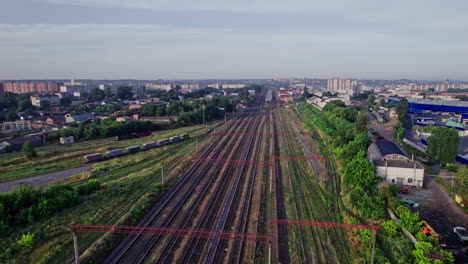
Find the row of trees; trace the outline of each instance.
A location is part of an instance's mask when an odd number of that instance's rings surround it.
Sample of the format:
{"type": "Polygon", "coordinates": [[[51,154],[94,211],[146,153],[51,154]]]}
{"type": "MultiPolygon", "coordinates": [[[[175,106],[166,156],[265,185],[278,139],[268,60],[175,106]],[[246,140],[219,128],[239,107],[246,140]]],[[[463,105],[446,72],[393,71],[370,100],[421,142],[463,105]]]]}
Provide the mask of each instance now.
{"type": "Polygon", "coordinates": [[[44,190],[43,188],[36,189],[31,186],[27,187],[23,186],[12,191],[12,192],[0,194],[0,233],[4,232],[11,226],[26,224],[31,224],[40,219],[45,219],[62,210],[77,204],[79,201],[79,196],[90,193],[101,188],[101,184],[96,180],[91,180],[75,188],[67,184],[61,184],[53,185],[44,190]]]}
{"type": "Polygon", "coordinates": [[[61,131],[49,134],[48,139],[51,140],[57,140],[62,137],[74,136],[75,140],[85,139],[87,140],[99,138],[130,134],[134,132],[154,131],[160,128],[158,124],[148,121],[138,121],[118,122],[108,119],[101,121],[86,125],[82,122],[77,128],[69,128],[61,130],[61,131]]]}

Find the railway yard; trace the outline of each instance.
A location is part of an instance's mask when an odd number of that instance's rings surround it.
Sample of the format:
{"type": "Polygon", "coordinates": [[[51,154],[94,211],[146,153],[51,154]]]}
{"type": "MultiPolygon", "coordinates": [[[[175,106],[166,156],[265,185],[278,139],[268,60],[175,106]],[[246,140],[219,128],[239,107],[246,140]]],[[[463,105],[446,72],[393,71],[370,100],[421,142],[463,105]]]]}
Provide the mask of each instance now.
{"type": "MultiPolygon", "coordinates": [[[[190,132],[190,138],[176,143],[93,163],[91,171],[63,180],[75,186],[91,177],[103,182],[104,188],[88,197],[85,201],[48,221],[41,221],[14,231],[21,234],[36,229],[43,244],[37,251],[17,255],[16,262],[25,263],[36,255],[39,263],[72,261],[73,243],[69,231],[60,228],[69,225],[78,235],[80,256],[83,262],[112,263],[353,263],[359,253],[353,251],[346,229],[338,228],[284,224],[288,221],[313,221],[323,223],[343,223],[340,190],[340,179],[333,162],[317,144],[320,140],[319,132],[306,130],[302,127],[300,111],[294,107],[287,107],[270,95],[269,101],[262,95],[254,105],[234,115],[226,122],[214,122],[209,125],[156,133],[148,138],[115,141],[108,139],[97,142],[98,147],[90,148],[90,143],[77,144],[72,147],[77,152],[69,157],[75,162],[85,154],[138,145],[190,132]],[[111,227],[96,231],[91,229],[100,225],[111,227]],[[89,229],[80,229],[78,225],[90,225],[89,229]],[[128,227],[139,227],[143,232],[128,227]]],[[[2,247],[15,240],[14,234],[10,234],[2,247]]]]}
{"type": "Polygon", "coordinates": [[[329,167],[325,159],[318,159],[311,163],[307,159],[299,159],[310,152],[319,155],[312,142],[303,134],[301,124],[293,121],[298,119],[297,113],[270,102],[259,101],[256,106],[249,109],[249,113],[239,114],[222,129],[211,135],[214,141],[195,159],[185,161],[191,162],[189,167],[136,226],[141,227],[170,228],[180,230],[208,230],[214,232],[229,232],[240,234],[272,235],[272,241],[265,241],[237,239],[209,239],[201,237],[133,234],[127,235],[106,259],[104,263],[254,263],[270,261],[276,263],[352,263],[352,255],[345,233],[342,229],[304,226],[291,226],[279,224],[270,224],[274,219],[332,222],[342,221],[333,202],[334,198],[326,194],[330,190],[335,194],[339,193],[339,180],[335,174],[329,174],[321,181],[316,178],[311,164],[315,164],[321,168],[329,167]],[[305,151],[302,146],[310,146],[305,151]],[[272,247],[271,256],[268,250],[272,247]]]}

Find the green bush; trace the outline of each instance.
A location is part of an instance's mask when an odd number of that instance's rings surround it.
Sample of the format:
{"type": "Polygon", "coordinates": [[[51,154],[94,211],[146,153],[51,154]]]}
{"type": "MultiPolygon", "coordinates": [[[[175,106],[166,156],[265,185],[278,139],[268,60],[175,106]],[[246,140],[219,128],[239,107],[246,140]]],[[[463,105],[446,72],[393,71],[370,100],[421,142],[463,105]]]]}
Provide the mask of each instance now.
{"type": "Polygon", "coordinates": [[[6,230],[5,226],[10,226],[20,224],[30,223],[30,224],[39,219],[48,217],[60,211],[64,208],[70,207],[78,202],[78,195],[70,185],[51,185],[47,190],[40,189],[36,189],[31,186],[18,188],[11,192],[0,194],[0,222],[2,222],[3,230],[4,232],[6,230]]]}
{"type": "Polygon", "coordinates": [[[350,201],[352,205],[358,209],[364,216],[376,219],[380,219],[386,217],[385,210],[385,202],[383,197],[381,196],[372,197],[367,194],[360,186],[356,186],[353,190],[350,195],[350,201]]]}
{"type": "Polygon", "coordinates": [[[27,248],[31,248],[33,246],[34,242],[34,234],[31,234],[29,231],[27,234],[23,234],[21,238],[17,243],[20,246],[27,248]]]}
{"type": "Polygon", "coordinates": [[[446,170],[456,173],[458,170],[460,166],[455,164],[448,164],[445,168],[446,170]]]}
{"type": "Polygon", "coordinates": [[[382,226],[383,230],[384,233],[389,236],[393,237],[398,235],[399,233],[398,226],[393,220],[389,220],[389,221],[384,222],[382,226]]]}
{"type": "Polygon", "coordinates": [[[400,219],[402,226],[412,233],[416,233],[420,230],[422,223],[419,219],[419,214],[418,212],[414,213],[412,213],[408,210],[409,211],[405,211],[400,215],[400,219]]]}
{"type": "Polygon", "coordinates": [[[82,185],[78,186],[77,191],[80,195],[84,195],[100,189],[101,187],[101,183],[96,179],[91,179],[86,183],[82,185]]]}

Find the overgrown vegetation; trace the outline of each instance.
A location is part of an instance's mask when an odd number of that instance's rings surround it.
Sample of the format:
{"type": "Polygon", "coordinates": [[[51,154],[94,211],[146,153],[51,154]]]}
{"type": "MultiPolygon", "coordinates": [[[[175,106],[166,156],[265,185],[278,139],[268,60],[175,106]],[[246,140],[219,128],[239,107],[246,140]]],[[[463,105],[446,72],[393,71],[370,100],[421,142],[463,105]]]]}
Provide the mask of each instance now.
{"type": "Polygon", "coordinates": [[[41,188],[36,189],[31,186],[23,186],[12,191],[12,192],[0,194],[0,232],[6,232],[9,227],[26,224],[31,224],[38,220],[47,218],[61,211],[65,208],[70,207],[79,203],[79,195],[86,195],[101,188],[101,186],[98,180],[93,179],[84,184],[80,185],[75,188],[71,185],[65,184],[52,185],[45,190],[41,188]]]}
{"type": "MultiPolygon", "coordinates": [[[[380,180],[375,176],[375,168],[366,158],[367,148],[370,142],[366,134],[359,134],[354,124],[334,114],[340,112],[332,109],[343,106],[338,105],[328,106],[321,112],[317,109],[309,105],[303,104],[301,108],[307,122],[314,124],[328,136],[333,139],[334,152],[344,166],[343,171],[343,179],[346,184],[345,193],[349,194],[349,202],[358,213],[362,216],[382,224],[383,232],[379,234],[378,241],[382,247],[376,249],[376,263],[384,263],[388,261],[392,263],[433,263],[428,261],[427,255],[432,252],[438,252],[443,260],[436,263],[453,263],[453,255],[449,252],[443,251],[438,243],[434,243],[429,246],[420,246],[411,252],[407,251],[412,245],[409,239],[405,237],[400,228],[404,228],[415,234],[420,233],[421,223],[418,213],[413,213],[396,198],[398,188],[393,185],[382,187],[377,191],[374,184],[380,180]],[[392,209],[400,219],[400,225],[390,220],[385,211],[386,206],[392,209]],[[349,134],[338,127],[347,125],[348,131],[354,132],[349,134]],[[334,140],[338,137],[345,138],[347,140],[334,140]]],[[[403,136],[405,122],[401,122],[406,118],[407,102],[400,100],[399,109],[401,115],[400,128],[403,136]]],[[[370,236],[368,231],[362,231],[360,239],[365,245],[369,244],[370,236]]],[[[357,223],[355,218],[349,217],[351,223],[357,223]]],[[[425,239],[429,239],[425,236],[417,240],[425,239]]],[[[371,252],[367,252],[368,261],[371,252]]]]}

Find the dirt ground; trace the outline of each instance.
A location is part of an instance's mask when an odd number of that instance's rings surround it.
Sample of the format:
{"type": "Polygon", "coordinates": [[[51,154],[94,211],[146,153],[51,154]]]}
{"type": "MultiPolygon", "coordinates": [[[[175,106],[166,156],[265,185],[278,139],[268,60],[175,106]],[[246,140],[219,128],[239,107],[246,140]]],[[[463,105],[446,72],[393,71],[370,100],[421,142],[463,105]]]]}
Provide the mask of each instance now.
{"type": "Polygon", "coordinates": [[[388,121],[389,122],[383,123],[379,123],[376,119],[372,114],[368,113],[368,114],[370,121],[370,126],[376,131],[383,137],[387,140],[393,141],[394,139],[393,128],[397,122],[397,118],[391,118],[388,113],[385,114],[388,121]]]}
{"type": "Polygon", "coordinates": [[[446,243],[447,249],[453,253],[456,259],[456,263],[468,263],[468,244],[463,244],[458,241],[457,237],[453,232],[453,227],[458,226],[463,226],[468,228],[468,215],[458,208],[455,203],[443,189],[440,185],[435,182],[431,177],[426,176],[424,180],[425,189],[414,189],[411,194],[399,194],[400,199],[410,199],[420,204],[420,207],[413,209],[420,213],[421,218],[429,223],[441,237],[441,242],[446,243]]]}
{"type": "Polygon", "coordinates": [[[8,192],[14,189],[23,185],[31,185],[37,187],[48,184],[55,181],[91,170],[92,165],[87,165],[79,167],[65,170],[46,174],[42,175],[33,176],[33,177],[19,179],[17,180],[1,182],[0,185],[0,193],[8,192]]]}

